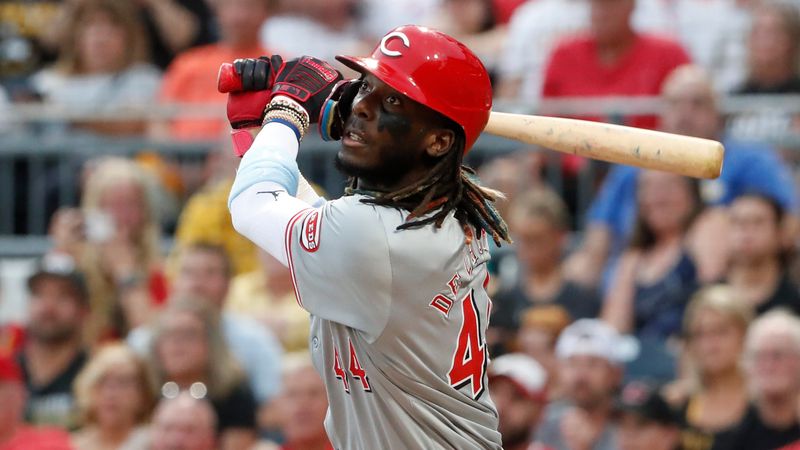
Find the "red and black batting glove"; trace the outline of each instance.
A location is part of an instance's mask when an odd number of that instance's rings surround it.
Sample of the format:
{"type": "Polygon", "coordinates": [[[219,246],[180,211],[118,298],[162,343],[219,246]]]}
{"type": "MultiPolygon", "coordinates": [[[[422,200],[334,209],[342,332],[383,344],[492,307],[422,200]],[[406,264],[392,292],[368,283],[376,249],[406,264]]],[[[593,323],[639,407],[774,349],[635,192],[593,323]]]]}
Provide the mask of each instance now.
{"type": "Polygon", "coordinates": [[[342,138],[345,123],[352,111],[352,103],[362,84],[362,79],[340,80],[325,101],[320,112],[319,129],[320,135],[324,141],[339,140],[342,138]]]}
{"type": "Polygon", "coordinates": [[[275,77],[275,81],[272,91],[273,96],[280,95],[288,97],[294,100],[302,106],[308,114],[310,123],[315,123],[319,121],[321,107],[337,83],[343,78],[341,73],[328,63],[322,60],[307,55],[293,60],[285,62],[275,77]]]}
{"type": "MultiPolygon", "coordinates": [[[[283,67],[283,60],[280,56],[262,57],[256,59],[236,59],[232,65],[235,73],[225,70],[225,65],[221,67],[218,79],[218,91],[229,93],[227,109],[229,121],[233,129],[239,129],[260,126],[263,119],[264,111],[272,95],[271,91],[278,73],[283,67]]],[[[229,70],[231,65],[227,65],[229,70]]]]}
{"type": "Polygon", "coordinates": [[[221,67],[218,83],[218,89],[222,92],[228,92],[227,113],[228,119],[233,129],[232,138],[235,153],[241,157],[249,149],[253,142],[253,138],[248,129],[254,127],[260,127],[264,117],[264,111],[272,96],[271,91],[277,73],[283,65],[282,57],[275,55],[271,57],[261,57],[257,59],[238,59],[234,61],[233,66],[235,74],[225,73],[221,67]]]}

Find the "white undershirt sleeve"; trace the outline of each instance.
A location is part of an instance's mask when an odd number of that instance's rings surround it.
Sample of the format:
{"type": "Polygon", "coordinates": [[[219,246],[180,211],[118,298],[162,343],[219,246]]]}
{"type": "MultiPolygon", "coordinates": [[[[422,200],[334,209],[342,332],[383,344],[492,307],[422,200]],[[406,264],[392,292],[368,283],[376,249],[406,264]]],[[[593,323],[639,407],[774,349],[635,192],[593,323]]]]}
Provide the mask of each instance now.
{"type": "MultiPolygon", "coordinates": [[[[255,138],[254,143],[242,159],[230,194],[229,205],[234,228],[241,234],[269,253],[283,264],[288,266],[284,240],[286,229],[291,219],[302,211],[312,208],[311,204],[294,197],[301,177],[294,160],[297,154],[299,144],[293,130],[285,125],[273,122],[265,125],[255,138]]],[[[305,196],[316,203],[322,199],[314,193],[313,197],[306,192],[305,196]]]]}

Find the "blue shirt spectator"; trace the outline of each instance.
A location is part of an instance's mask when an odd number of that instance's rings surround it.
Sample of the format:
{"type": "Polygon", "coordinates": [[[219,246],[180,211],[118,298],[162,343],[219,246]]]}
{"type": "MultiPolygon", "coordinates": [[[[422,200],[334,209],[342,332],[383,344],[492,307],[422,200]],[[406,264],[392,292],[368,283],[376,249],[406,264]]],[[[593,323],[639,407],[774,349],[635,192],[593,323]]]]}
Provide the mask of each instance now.
{"type": "MultiPolygon", "coordinates": [[[[766,145],[725,139],[723,143],[725,147],[725,152],[722,172],[718,180],[703,180],[701,188],[703,200],[709,205],[727,205],[735,198],[745,192],[755,192],[774,198],[786,211],[796,211],[797,198],[790,172],[783,164],[773,149],[766,145]]],[[[596,198],[590,208],[588,216],[589,224],[602,224],[610,229],[613,240],[611,254],[618,254],[625,244],[633,226],[636,213],[636,190],[638,175],[642,169],[620,165],[612,168],[596,198]]]]}

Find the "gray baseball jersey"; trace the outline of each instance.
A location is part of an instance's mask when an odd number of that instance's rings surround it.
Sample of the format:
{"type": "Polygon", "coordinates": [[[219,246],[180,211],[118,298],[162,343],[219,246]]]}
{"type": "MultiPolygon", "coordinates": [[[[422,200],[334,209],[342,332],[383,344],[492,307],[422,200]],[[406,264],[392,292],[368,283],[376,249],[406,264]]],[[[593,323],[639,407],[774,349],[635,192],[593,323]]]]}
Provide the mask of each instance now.
{"type": "Polygon", "coordinates": [[[491,304],[485,288],[488,278],[486,263],[490,257],[485,234],[467,246],[462,228],[451,212],[439,230],[432,225],[417,229],[397,231],[409,212],[361,203],[358,195],[327,202],[322,208],[299,212],[289,223],[285,244],[299,304],[312,314],[310,344],[314,364],[324,380],[330,405],[324,425],[336,449],[500,449],[501,441],[496,410],[488,395],[486,370],[488,359],[485,335],[491,304]]]}

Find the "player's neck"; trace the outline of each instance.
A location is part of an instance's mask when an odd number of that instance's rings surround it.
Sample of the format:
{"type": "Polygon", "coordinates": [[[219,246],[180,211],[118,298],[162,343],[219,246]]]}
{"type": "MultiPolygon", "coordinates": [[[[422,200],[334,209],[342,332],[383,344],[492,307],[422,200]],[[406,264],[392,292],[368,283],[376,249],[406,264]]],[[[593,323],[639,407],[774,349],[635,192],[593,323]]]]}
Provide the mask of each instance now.
{"type": "Polygon", "coordinates": [[[373,180],[360,177],[357,179],[356,188],[361,191],[368,191],[382,193],[394,192],[405,187],[417,182],[422,179],[428,174],[429,168],[421,166],[410,170],[401,176],[396,180],[390,182],[386,182],[379,180],[373,180]]]}

